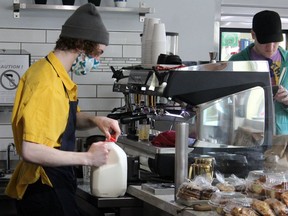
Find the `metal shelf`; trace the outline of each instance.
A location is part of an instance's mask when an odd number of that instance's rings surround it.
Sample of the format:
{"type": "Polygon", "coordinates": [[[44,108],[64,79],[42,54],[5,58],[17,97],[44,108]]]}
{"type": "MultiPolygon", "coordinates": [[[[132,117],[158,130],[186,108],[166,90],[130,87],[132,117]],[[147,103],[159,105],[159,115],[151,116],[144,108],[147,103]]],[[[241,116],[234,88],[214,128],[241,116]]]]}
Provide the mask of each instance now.
{"type": "MultiPolygon", "coordinates": [[[[20,18],[20,11],[23,10],[69,10],[73,11],[77,9],[79,6],[62,5],[36,4],[22,3],[21,4],[19,0],[14,0],[13,4],[13,8],[14,18],[20,18]]],[[[131,8],[127,7],[123,8],[117,7],[97,7],[98,11],[101,12],[122,13],[132,13],[139,14],[139,20],[140,22],[144,22],[145,15],[150,13],[154,13],[156,9],[148,7],[147,6],[146,8],[144,3],[140,3],[138,8],[131,8]]]]}

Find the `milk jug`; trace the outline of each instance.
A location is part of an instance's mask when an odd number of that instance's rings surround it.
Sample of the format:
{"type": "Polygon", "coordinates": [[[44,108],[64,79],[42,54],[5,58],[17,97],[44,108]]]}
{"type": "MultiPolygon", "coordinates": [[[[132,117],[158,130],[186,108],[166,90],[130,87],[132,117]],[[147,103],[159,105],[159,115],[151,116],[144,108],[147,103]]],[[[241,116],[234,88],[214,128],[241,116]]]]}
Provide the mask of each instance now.
{"type": "Polygon", "coordinates": [[[118,145],[113,142],[107,142],[108,146],[110,150],[108,155],[108,159],[106,164],[99,167],[91,167],[90,183],[91,193],[96,196],[101,197],[115,197],[122,196],[125,194],[127,187],[127,157],[125,152],[118,145]]]}

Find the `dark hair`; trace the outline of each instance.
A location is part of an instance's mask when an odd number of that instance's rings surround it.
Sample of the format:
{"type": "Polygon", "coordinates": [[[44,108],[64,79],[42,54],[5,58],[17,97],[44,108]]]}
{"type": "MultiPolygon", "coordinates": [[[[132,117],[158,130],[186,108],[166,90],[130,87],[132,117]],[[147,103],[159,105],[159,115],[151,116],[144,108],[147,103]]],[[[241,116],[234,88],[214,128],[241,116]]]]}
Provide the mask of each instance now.
{"type": "Polygon", "coordinates": [[[97,49],[98,51],[99,44],[95,42],[81,39],[77,39],[64,37],[60,37],[56,42],[55,50],[58,49],[63,51],[76,50],[82,50],[88,55],[93,55],[97,54],[97,49]]]}

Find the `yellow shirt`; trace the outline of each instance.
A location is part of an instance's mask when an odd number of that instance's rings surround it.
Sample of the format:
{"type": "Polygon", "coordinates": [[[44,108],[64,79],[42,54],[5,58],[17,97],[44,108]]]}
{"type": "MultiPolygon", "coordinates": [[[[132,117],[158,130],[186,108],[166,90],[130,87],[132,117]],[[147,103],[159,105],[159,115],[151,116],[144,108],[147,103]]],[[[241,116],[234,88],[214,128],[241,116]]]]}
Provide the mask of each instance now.
{"type": "MultiPolygon", "coordinates": [[[[58,59],[53,52],[49,52],[48,58],[52,65],[44,58],[33,64],[26,72],[20,80],[16,94],[15,99],[12,116],[12,127],[14,140],[18,154],[22,155],[21,149],[23,140],[46,145],[50,147],[60,147],[61,136],[66,127],[69,113],[69,99],[72,101],[77,101],[77,86],[72,80],[62,64],[58,59]],[[66,92],[64,88],[65,84],[66,92]],[[67,92],[69,96],[68,99],[67,92]]],[[[6,189],[6,194],[13,198],[21,199],[23,196],[28,185],[35,182],[41,177],[42,182],[48,185],[52,185],[42,166],[20,160],[6,189]]]]}

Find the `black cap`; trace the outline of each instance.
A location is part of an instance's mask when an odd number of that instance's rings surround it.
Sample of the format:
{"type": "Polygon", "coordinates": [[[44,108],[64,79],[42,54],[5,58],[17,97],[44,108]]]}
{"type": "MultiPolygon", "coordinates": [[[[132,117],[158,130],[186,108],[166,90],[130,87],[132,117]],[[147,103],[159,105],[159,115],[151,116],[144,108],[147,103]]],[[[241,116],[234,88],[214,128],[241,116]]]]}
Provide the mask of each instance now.
{"type": "Polygon", "coordinates": [[[282,28],[281,20],[279,15],[278,13],[274,11],[264,10],[254,15],[253,19],[252,30],[255,32],[257,40],[260,44],[262,44],[274,42],[279,42],[283,41],[282,28]]]}

